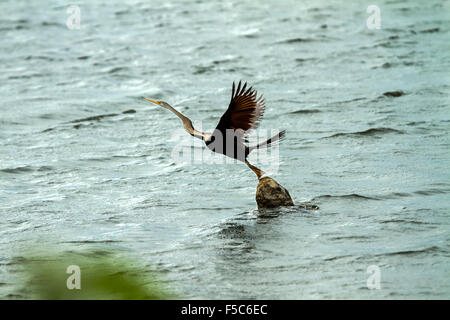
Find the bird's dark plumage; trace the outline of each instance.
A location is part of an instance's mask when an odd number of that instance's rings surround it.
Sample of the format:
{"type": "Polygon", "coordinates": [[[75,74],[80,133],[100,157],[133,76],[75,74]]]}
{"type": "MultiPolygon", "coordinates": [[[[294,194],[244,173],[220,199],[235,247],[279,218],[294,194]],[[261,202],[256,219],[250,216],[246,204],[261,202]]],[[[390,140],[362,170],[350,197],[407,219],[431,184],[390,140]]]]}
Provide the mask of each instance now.
{"type": "Polygon", "coordinates": [[[246,81],[242,86],[241,80],[238,85],[236,90],[235,85],[233,81],[231,101],[228,108],[221,118],[217,127],[220,131],[230,129],[246,131],[257,128],[260,120],[264,113],[265,108],[263,96],[257,97],[257,92],[250,86],[247,90],[247,85],[246,81]]]}
{"type": "Polygon", "coordinates": [[[253,150],[269,146],[283,138],[285,134],[284,130],[267,140],[254,146],[249,147],[246,143],[248,143],[247,137],[250,130],[257,128],[265,110],[264,99],[262,95],[258,97],[256,91],[251,87],[247,87],[247,83],[238,82],[237,88],[233,81],[231,100],[228,108],[222,116],[217,126],[212,134],[198,131],[192,125],[192,121],[164,101],[157,101],[146,99],[151,102],[159,105],[170,110],[182,120],[184,129],[191,135],[203,140],[208,148],[214,152],[220,153],[246,163],[257,176],[259,180],[264,172],[252,165],[247,160],[248,154],[253,150]]]}

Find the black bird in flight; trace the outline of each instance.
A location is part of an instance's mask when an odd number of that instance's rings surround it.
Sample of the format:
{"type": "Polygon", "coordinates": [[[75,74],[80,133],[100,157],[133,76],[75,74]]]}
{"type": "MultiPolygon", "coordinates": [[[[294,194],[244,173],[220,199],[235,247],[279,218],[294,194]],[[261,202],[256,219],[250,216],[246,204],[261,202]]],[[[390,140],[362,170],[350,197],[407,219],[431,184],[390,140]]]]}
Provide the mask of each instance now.
{"type": "Polygon", "coordinates": [[[167,103],[163,101],[157,101],[145,98],[148,101],[170,110],[181,119],[184,129],[191,135],[204,141],[206,145],[211,151],[223,154],[230,157],[246,163],[249,168],[260,178],[266,173],[248,162],[247,158],[250,152],[256,149],[267,147],[273,143],[282,139],[285,135],[285,129],[267,140],[254,146],[247,146],[248,142],[247,138],[250,130],[257,128],[265,110],[264,100],[262,96],[257,97],[257,92],[252,87],[248,87],[246,82],[242,85],[241,80],[236,87],[233,81],[231,100],[227,110],[222,116],[218,124],[213,133],[200,132],[193,127],[192,121],[167,103]]]}

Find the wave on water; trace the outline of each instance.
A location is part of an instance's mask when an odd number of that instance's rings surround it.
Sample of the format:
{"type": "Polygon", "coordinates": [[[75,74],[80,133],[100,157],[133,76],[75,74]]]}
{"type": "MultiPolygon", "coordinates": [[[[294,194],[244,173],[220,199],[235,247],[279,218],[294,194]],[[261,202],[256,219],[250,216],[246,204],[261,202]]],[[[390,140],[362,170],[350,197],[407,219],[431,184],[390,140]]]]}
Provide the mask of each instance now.
{"type": "Polygon", "coordinates": [[[433,188],[435,189],[423,190],[415,191],[414,194],[423,195],[429,196],[427,195],[441,194],[450,193],[450,190],[448,189],[439,189],[433,188]]]}
{"type": "Polygon", "coordinates": [[[120,240],[79,240],[80,241],[76,240],[72,241],[64,241],[60,243],[73,244],[101,244],[116,243],[120,243],[124,241],[120,240]]]}
{"type": "MultiPolygon", "coordinates": [[[[118,116],[121,114],[132,114],[136,113],[136,110],[132,109],[128,109],[119,114],[120,113],[104,114],[82,118],[74,120],[68,122],[66,122],[70,124],[74,123],[73,128],[78,129],[82,127],[82,123],[85,122],[99,121],[105,118],[109,118],[118,116]]],[[[43,133],[52,131],[56,128],[52,127],[54,128],[48,128],[40,132],[43,133]]]]}
{"type": "Polygon", "coordinates": [[[322,139],[332,138],[344,136],[345,137],[349,137],[370,136],[377,136],[385,134],[393,133],[398,134],[404,134],[405,132],[401,130],[389,128],[387,127],[381,127],[377,128],[372,128],[362,131],[343,133],[337,133],[330,136],[324,137],[322,139]]]}
{"type": "Polygon", "coordinates": [[[348,240],[355,241],[367,241],[373,239],[373,237],[372,236],[362,235],[351,235],[347,236],[337,236],[329,237],[329,240],[332,241],[348,240]]]}
{"type": "Polygon", "coordinates": [[[365,196],[353,193],[354,194],[340,195],[321,195],[314,198],[313,197],[313,202],[314,200],[323,199],[328,199],[332,198],[341,199],[347,199],[366,200],[381,200],[378,198],[367,196],[365,196]]]}
{"type": "Polygon", "coordinates": [[[12,75],[7,78],[9,80],[21,80],[35,78],[48,77],[52,75],[49,73],[30,73],[30,74],[12,75]]]}
{"type": "Polygon", "coordinates": [[[388,220],[381,221],[378,223],[387,224],[391,223],[398,224],[408,224],[427,225],[436,225],[433,223],[427,222],[414,220],[402,219],[392,219],[388,220]]]}
{"type": "MultiPolygon", "coordinates": [[[[56,60],[56,58],[48,56],[40,55],[29,55],[25,57],[24,60],[42,60],[51,62],[56,60]]],[[[59,58],[58,61],[62,61],[64,59],[59,58]]]]}
{"type": "Polygon", "coordinates": [[[450,189],[443,189],[433,188],[426,190],[420,190],[408,193],[404,192],[395,192],[384,195],[370,196],[366,196],[354,193],[350,194],[342,195],[328,195],[328,194],[317,196],[311,200],[314,201],[321,199],[344,199],[367,200],[385,200],[401,198],[406,197],[410,197],[416,195],[428,196],[433,195],[450,193],[450,189]]]}
{"type": "Polygon", "coordinates": [[[294,112],[289,112],[289,114],[307,114],[320,113],[321,111],[317,109],[299,109],[301,110],[292,111],[294,112]]]}
{"type": "Polygon", "coordinates": [[[438,252],[443,251],[437,246],[431,246],[426,248],[407,250],[403,250],[379,254],[379,256],[384,256],[403,255],[411,255],[426,254],[438,252]]]}
{"type": "Polygon", "coordinates": [[[0,169],[0,173],[17,174],[29,172],[38,172],[49,171],[53,170],[53,167],[49,166],[30,166],[26,165],[28,166],[21,166],[12,168],[8,168],[0,169]]]}
{"type": "Polygon", "coordinates": [[[317,58],[312,57],[310,58],[296,58],[295,61],[296,62],[300,64],[303,64],[308,62],[312,62],[317,60],[317,58]]]}
{"type": "Polygon", "coordinates": [[[111,114],[107,114],[92,116],[84,118],[73,120],[68,122],[71,123],[76,123],[94,121],[98,121],[104,118],[112,117],[117,116],[119,115],[115,113],[111,114]]]}
{"type": "Polygon", "coordinates": [[[108,73],[110,73],[111,74],[120,72],[124,71],[128,71],[130,69],[127,67],[114,67],[110,69],[109,68],[108,73]]]}
{"type": "Polygon", "coordinates": [[[436,27],[437,28],[432,28],[419,31],[421,33],[435,33],[440,31],[440,28],[436,27]]]}
{"type": "Polygon", "coordinates": [[[381,195],[377,197],[380,199],[396,199],[406,197],[411,197],[415,195],[426,196],[430,196],[438,194],[443,194],[450,193],[450,189],[446,189],[430,188],[432,189],[414,191],[409,193],[403,192],[395,192],[384,195],[381,195]]]}
{"type": "Polygon", "coordinates": [[[316,40],[309,38],[303,38],[297,37],[299,38],[293,38],[279,41],[278,43],[281,44],[288,44],[297,43],[308,42],[312,42],[316,40]]]}

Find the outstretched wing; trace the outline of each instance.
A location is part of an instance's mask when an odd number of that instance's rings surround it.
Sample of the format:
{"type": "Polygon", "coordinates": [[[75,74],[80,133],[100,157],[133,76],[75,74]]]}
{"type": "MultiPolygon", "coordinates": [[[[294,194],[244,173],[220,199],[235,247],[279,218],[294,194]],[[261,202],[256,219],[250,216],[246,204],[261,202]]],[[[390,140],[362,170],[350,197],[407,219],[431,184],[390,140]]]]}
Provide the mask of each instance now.
{"type": "Polygon", "coordinates": [[[257,92],[251,87],[247,88],[247,83],[241,84],[240,80],[236,89],[234,81],[233,83],[231,100],[227,110],[220,119],[217,129],[223,131],[227,129],[231,129],[236,130],[240,129],[244,131],[247,131],[251,129],[255,129],[258,125],[260,120],[263,115],[265,107],[264,103],[264,99],[262,95],[257,98],[257,92]]]}

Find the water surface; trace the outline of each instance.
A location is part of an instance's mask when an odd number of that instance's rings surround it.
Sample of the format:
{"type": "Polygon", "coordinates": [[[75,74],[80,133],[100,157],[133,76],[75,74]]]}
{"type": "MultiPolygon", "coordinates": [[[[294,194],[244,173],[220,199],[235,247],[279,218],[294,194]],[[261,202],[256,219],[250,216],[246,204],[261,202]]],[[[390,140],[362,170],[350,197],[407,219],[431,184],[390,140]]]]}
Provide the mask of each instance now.
{"type": "MultiPolygon", "coordinates": [[[[449,91],[450,87],[449,2],[440,0],[408,2],[385,0],[377,2],[381,10],[381,30],[368,30],[366,2],[311,1],[303,4],[297,1],[216,2],[212,1],[81,1],[81,30],[70,30],[66,27],[67,5],[60,1],[2,1],[0,5],[0,82],[0,298],[28,298],[27,293],[19,288],[25,249],[54,247],[74,252],[87,250],[135,257],[146,266],[140,271],[159,270],[167,286],[180,297],[209,299],[400,298],[449,298],[450,120],[449,91]],[[272,217],[258,215],[254,198],[257,181],[245,165],[175,163],[170,154],[179,141],[172,136],[181,124],[172,114],[142,100],[142,96],[165,100],[193,119],[203,121],[204,128],[213,128],[229,102],[232,81],[245,79],[266,96],[266,110],[261,130],[287,129],[287,137],[279,148],[279,168],[271,175],[289,190],[296,203],[310,202],[320,207],[319,211],[304,210],[300,205],[270,213],[272,217]],[[366,284],[370,264],[381,269],[381,290],[369,290],[366,284]],[[402,90],[400,97],[384,93],[402,90]]],[[[250,159],[265,170],[268,164],[260,164],[254,154],[250,159]]]]}

